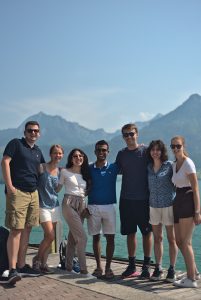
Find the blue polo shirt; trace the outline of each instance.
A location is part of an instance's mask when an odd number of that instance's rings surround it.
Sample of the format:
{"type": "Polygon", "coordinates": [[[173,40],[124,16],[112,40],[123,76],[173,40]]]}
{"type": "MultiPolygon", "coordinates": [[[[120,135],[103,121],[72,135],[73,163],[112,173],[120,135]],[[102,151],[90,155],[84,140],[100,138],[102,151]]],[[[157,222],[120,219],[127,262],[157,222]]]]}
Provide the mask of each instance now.
{"type": "Polygon", "coordinates": [[[88,195],[88,204],[90,205],[94,204],[99,205],[103,205],[112,204],[116,203],[116,180],[118,172],[118,168],[116,163],[110,163],[112,164],[107,163],[104,167],[100,168],[96,167],[95,163],[94,163],[89,166],[92,180],[92,186],[90,191],[88,195]]]}
{"type": "Polygon", "coordinates": [[[12,158],[10,164],[11,179],[14,187],[21,190],[25,192],[32,192],[36,190],[38,185],[39,165],[40,163],[44,163],[45,161],[41,151],[38,146],[35,145],[32,147],[29,146],[24,138],[20,139],[14,139],[9,142],[6,147],[4,151],[3,156],[8,156],[12,158]]]}

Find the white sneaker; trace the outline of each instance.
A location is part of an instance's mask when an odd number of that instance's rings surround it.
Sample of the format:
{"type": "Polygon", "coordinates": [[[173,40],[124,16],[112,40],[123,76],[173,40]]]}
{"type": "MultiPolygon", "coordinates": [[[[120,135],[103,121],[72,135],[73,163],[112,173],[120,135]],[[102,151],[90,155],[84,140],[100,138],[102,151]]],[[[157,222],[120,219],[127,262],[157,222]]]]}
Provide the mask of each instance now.
{"type": "Polygon", "coordinates": [[[96,279],[98,278],[92,275],[93,274],[88,273],[84,274],[86,273],[80,273],[80,275],[84,278],[92,279],[96,279]]]}
{"type": "MultiPolygon", "coordinates": [[[[178,280],[182,279],[187,278],[187,274],[186,273],[182,273],[177,275],[177,280],[178,280]]],[[[200,272],[196,273],[195,278],[195,280],[197,280],[201,279],[200,273],[198,273],[200,272]]]]}
{"type": "Polygon", "coordinates": [[[174,286],[186,288],[197,288],[197,282],[187,278],[184,278],[180,280],[176,280],[173,284],[174,286]]]}

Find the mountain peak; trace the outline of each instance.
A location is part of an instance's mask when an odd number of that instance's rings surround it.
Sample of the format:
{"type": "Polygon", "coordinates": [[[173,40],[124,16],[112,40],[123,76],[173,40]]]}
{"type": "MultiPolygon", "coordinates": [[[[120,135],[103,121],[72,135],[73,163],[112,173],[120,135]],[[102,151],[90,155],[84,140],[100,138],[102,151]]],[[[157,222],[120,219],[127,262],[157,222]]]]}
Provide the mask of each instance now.
{"type": "Polygon", "coordinates": [[[183,104],[183,105],[186,104],[190,105],[195,104],[193,105],[197,104],[201,104],[201,96],[200,95],[195,93],[196,94],[192,94],[183,104]]]}

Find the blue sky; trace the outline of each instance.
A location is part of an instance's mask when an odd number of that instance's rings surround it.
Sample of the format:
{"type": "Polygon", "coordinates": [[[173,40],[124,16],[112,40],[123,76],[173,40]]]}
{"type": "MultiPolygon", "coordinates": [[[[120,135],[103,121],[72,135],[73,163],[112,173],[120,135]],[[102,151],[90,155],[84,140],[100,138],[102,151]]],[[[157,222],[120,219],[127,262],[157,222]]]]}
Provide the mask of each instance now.
{"type": "Polygon", "coordinates": [[[19,126],[24,119],[40,111],[52,115],[59,115],[70,121],[75,121],[88,128],[94,129],[103,128],[107,131],[113,131],[120,128],[123,124],[132,121],[140,121],[149,119],[158,113],[166,114],[180,105],[193,93],[201,94],[201,20],[200,16],[201,6],[201,0],[53,0],[0,0],[0,99],[1,103],[0,116],[0,129],[15,127],[19,126]]]}

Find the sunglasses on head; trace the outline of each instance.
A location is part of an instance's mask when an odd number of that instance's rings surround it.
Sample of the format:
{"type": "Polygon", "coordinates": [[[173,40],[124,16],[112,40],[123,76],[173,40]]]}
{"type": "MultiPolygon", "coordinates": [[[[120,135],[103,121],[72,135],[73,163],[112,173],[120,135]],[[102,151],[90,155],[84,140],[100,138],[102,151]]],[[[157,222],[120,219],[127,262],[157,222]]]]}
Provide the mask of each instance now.
{"type": "Polygon", "coordinates": [[[39,129],[33,129],[29,128],[25,130],[29,133],[33,133],[31,132],[35,133],[39,133],[39,129]]]}
{"type": "Polygon", "coordinates": [[[126,132],[122,134],[124,138],[126,138],[130,136],[133,137],[135,134],[135,132],[127,132],[129,133],[126,132]]]}
{"type": "Polygon", "coordinates": [[[178,144],[171,144],[170,147],[172,149],[176,149],[174,148],[178,149],[181,149],[182,147],[182,145],[178,144]]]}

